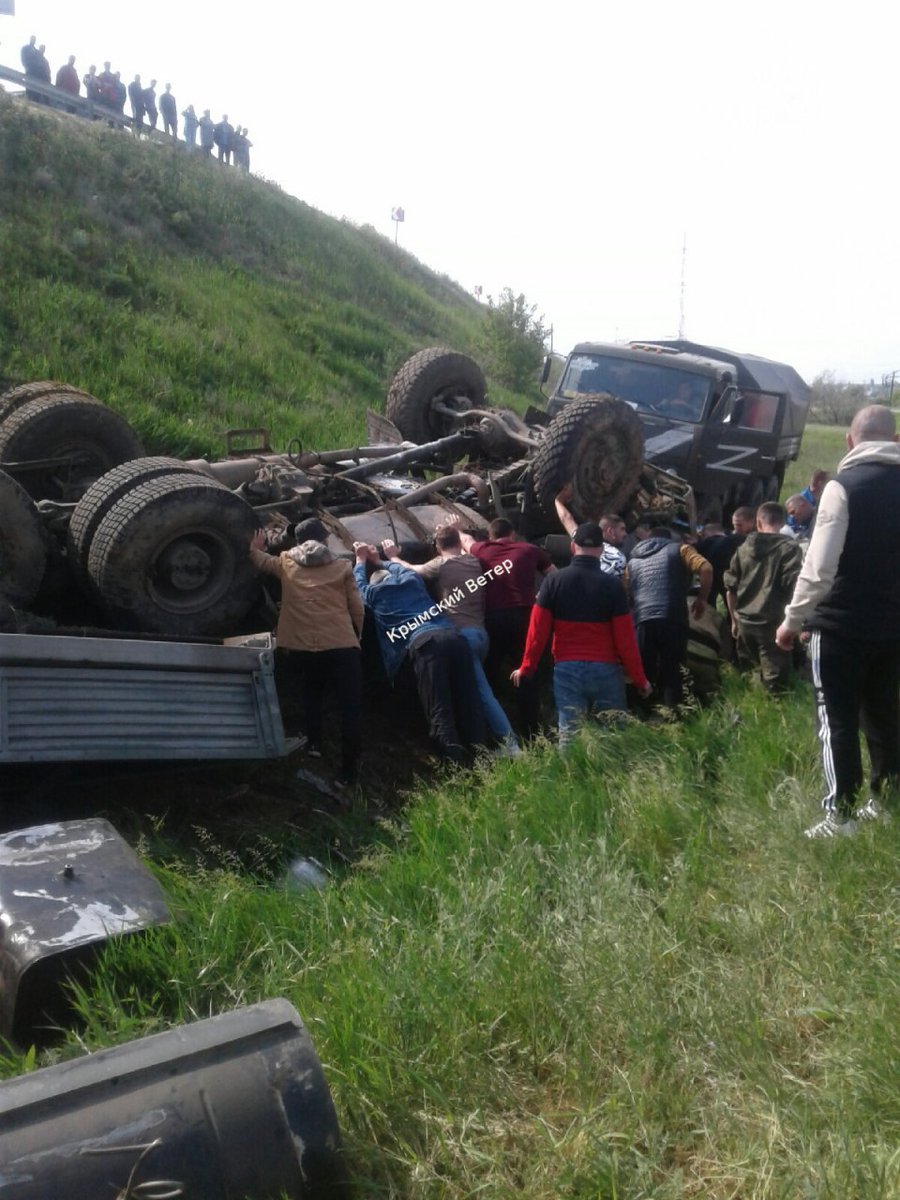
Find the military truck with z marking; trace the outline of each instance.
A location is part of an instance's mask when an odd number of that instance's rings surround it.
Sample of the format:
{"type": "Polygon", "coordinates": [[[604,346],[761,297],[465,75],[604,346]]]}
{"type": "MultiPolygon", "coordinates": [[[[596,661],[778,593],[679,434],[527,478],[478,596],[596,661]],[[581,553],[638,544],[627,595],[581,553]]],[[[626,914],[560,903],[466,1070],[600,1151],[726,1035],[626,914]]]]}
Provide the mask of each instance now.
{"type": "Polygon", "coordinates": [[[644,432],[644,453],[646,461],[689,482],[694,490],[699,523],[727,519],[735,507],[778,499],[788,462],[797,459],[809,408],[810,388],[791,366],[752,355],[745,355],[684,340],[662,340],[622,344],[580,343],[571,351],[548,407],[554,417],[572,402],[603,393],[627,402],[639,416],[644,432]]]}

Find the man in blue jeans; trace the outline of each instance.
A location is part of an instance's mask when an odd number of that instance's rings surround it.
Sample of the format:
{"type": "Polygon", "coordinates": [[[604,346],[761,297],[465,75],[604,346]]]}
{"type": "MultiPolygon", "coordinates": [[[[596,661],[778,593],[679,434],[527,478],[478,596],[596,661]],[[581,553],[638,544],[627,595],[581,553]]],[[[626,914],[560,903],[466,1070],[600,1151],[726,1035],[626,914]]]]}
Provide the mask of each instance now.
{"type": "Polygon", "coordinates": [[[600,561],[604,546],[603,532],[595,522],[584,522],[575,529],[572,541],[573,563],[545,579],[533,609],[521,666],[510,676],[515,685],[534,674],[551,633],[554,665],[554,693],[558,712],[560,749],[564,749],[572,740],[580,723],[593,711],[626,711],[623,666],[642,697],[649,696],[651,688],[643,669],[623,583],[602,571],[600,561]]]}
{"type": "Polygon", "coordinates": [[[458,763],[467,762],[468,754],[484,746],[485,721],[468,645],[429,594],[418,575],[398,562],[381,563],[376,547],[362,543],[354,543],[356,558],[354,576],[364,603],[373,616],[382,657],[389,680],[393,682],[406,658],[412,665],[421,702],[429,722],[430,733],[445,760],[458,763]]]}
{"type": "Polygon", "coordinates": [[[489,730],[499,740],[498,756],[520,757],[522,750],[508,718],[490,686],[483,665],[489,651],[489,639],[485,624],[485,604],[486,584],[484,570],[477,558],[463,550],[460,534],[455,521],[449,521],[446,525],[436,528],[434,542],[439,555],[425,564],[415,565],[401,560],[399,548],[391,541],[382,542],[382,549],[388,558],[412,570],[423,579],[435,582],[447,616],[470,646],[479,694],[489,730]]]}

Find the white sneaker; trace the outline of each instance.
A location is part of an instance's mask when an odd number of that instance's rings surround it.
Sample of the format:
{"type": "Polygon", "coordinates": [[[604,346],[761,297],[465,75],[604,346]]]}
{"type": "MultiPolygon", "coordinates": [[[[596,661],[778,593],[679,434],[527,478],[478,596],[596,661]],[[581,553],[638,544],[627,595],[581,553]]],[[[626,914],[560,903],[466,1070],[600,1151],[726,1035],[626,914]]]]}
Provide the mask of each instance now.
{"type": "Polygon", "coordinates": [[[815,839],[852,836],[856,833],[858,828],[857,821],[852,818],[840,818],[830,813],[821,820],[804,831],[804,837],[815,839]]]}
{"type": "Polygon", "coordinates": [[[854,811],[853,818],[858,822],[863,822],[882,821],[886,823],[891,820],[890,814],[878,803],[874,797],[870,797],[865,804],[860,806],[854,811]]]}
{"type": "Polygon", "coordinates": [[[524,751],[518,743],[514,742],[504,741],[491,751],[491,757],[496,760],[507,759],[517,759],[524,756],[524,751]]]}

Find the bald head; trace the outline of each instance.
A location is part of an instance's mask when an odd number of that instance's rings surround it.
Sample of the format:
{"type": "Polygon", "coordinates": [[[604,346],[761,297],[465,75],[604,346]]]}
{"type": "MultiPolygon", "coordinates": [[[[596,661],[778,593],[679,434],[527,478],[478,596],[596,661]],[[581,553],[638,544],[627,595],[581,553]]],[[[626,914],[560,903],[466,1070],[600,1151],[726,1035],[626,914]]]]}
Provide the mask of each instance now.
{"type": "Polygon", "coordinates": [[[863,442],[897,440],[896,420],[891,410],[885,405],[870,405],[858,411],[852,420],[847,441],[853,446],[863,442]]]}

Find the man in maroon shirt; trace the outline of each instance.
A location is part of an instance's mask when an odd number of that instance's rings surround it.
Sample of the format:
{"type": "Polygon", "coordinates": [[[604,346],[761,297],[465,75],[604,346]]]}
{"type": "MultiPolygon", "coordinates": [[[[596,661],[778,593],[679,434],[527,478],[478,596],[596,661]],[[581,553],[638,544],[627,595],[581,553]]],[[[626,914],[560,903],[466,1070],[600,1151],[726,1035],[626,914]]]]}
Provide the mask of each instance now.
{"type": "Polygon", "coordinates": [[[526,645],[520,667],[512,673],[512,681],[518,688],[534,674],[552,632],[552,653],[555,662],[553,684],[558,713],[560,749],[567,747],[581,722],[593,711],[626,711],[623,666],[644,698],[652,690],[644,672],[623,583],[602,570],[600,563],[604,545],[603,530],[594,522],[585,522],[575,529],[572,543],[573,563],[544,581],[531,615],[526,645]]]}
{"type": "MultiPolygon", "coordinates": [[[[490,523],[487,541],[479,541],[461,532],[462,548],[477,558],[484,569],[495,569],[487,582],[485,592],[485,625],[491,642],[485,668],[495,692],[504,662],[521,663],[536,591],[537,575],[545,577],[556,570],[548,554],[530,543],[519,540],[510,522],[502,517],[490,523]]],[[[539,696],[533,680],[525,679],[518,689],[519,713],[522,734],[528,739],[539,732],[539,696]]]]}
{"type": "Polygon", "coordinates": [[[74,66],[75,62],[75,56],[70,56],[67,63],[58,69],[55,82],[56,87],[66,91],[73,95],[78,96],[80,93],[80,81],[78,73],[74,66]]]}

